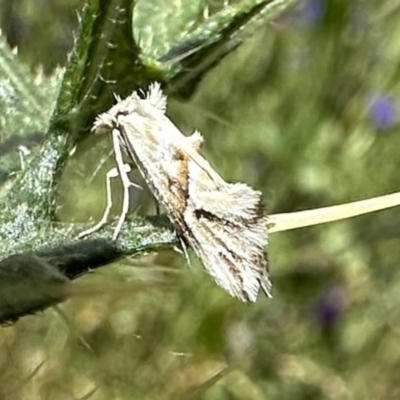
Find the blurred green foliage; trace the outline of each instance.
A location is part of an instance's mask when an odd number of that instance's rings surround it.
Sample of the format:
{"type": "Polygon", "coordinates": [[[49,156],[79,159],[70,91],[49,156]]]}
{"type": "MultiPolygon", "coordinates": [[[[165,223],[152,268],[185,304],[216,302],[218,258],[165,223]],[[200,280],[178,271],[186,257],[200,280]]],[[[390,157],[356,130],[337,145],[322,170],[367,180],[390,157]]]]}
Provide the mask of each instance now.
{"type": "MultiPolygon", "coordinates": [[[[394,209],[347,221],[271,235],[268,248],[275,298],[262,298],[250,307],[229,297],[211,282],[198,264],[186,269],[182,258],[169,252],[102,269],[80,280],[92,290],[40,315],[22,318],[16,325],[0,329],[0,399],[204,399],[208,400],[309,399],[399,399],[400,330],[399,211],[394,209]]],[[[377,196],[398,190],[399,107],[400,35],[400,7],[391,1],[306,0],[262,29],[227,58],[205,78],[191,102],[170,101],[168,114],[186,133],[198,128],[205,137],[204,154],[228,181],[244,181],[263,191],[269,213],[293,211],[377,196]]],[[[21,55],[34,68],[41,64],[47,72],[66,60],[66,43],[72,44],[73,14],[78,1],[2,0],[2,14],[12,2],[14,9],[3,20],[3,31],[17,20],[21,55]]],[[[100,193],[89,193],[85,174],[69,173],[63,194],[63,218],[102,212],[103,203],[94,202],[100,193]]],[[[165,7],[200,9],[219,9],[223,1],[165,1],[165,7]]],[[[144,13],[146,0],[139,0],[144,13]]]]}

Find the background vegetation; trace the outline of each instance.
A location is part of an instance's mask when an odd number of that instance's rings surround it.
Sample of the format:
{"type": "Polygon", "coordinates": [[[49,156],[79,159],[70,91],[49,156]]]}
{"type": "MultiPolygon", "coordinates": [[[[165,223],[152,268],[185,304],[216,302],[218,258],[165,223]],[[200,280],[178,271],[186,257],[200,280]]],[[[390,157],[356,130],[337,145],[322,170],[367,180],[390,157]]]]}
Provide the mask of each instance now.
{"type": "MultiPolygon", "coordinates": [[[[268,249],[275,296],[271,301],[261,296],[255,305],[245,305],[231,298],[210,281],[197,263],[189,270],[180,256],[168,251],[101,269],[80,280],[91,290],[41,314],[25,317],[12,326],[0,328],[0,399],[239,399],[397,399],[400,395],[398,372],[400,365],[399,326],[400,279],[399,212],[398,208],[347,221],[270,235],[268,249]]],[[[371,197],[398,191],[399,145],[398,110],[400,58],[400,7],[393,1],[302,0],[298,5],[264,26],[214,68],[203,80],[189,101],[170,100],[168,114],[186,133],[198,128],[205,137],[205,155],[228,181],[244,181],[261,190],[270,213],[295,211],[371,197]]],[[[40,66],[49,76],[57,65],[65,65],[77,23],[76,12],[82,1],[1,0],[0,7],[3,32],[10,44],[19,48],[20,58],[35,72],[40,66]]],[[[61,183],[59,217],[64,220],[83,221],[91,217],[97,220],[104,208],[104,172],[112,166],[107,143],[93,140],[69,162],[61,183]],[[101,153],[106,162],[95,172],[101,153]]],[[[179,39],[179,15],[191,12],[201,19],[223,7],[223,0],[160,1],[157,13],[148,8],[150,3],[142,0],[137,3],[135,33],[150,57],[165,27],[156,17],[166,15],[174,37],[179,39]]]]}

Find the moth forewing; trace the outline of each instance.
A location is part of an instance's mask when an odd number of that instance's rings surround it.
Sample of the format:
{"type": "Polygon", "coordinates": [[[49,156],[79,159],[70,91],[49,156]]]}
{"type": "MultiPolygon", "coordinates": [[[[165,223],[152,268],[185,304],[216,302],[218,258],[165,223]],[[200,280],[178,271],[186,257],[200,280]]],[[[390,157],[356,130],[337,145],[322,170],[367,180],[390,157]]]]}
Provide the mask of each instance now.
{"type": "Polygon", "coordinates": [[[169,143],[164,143],[163,148],[159,149],[159,137],[150,133],[142,140],[135,140],[139,130],[131,124],[125,122],[121,136],[124,142],[128,156],[132,159],[155,197],[167,211],[169,216],[182,213],[185,206],[185,194],[187,190],[187,180],[186,163],[178,156],[175,148],[169,143]]]}
{"type": "MultiPolygon", "coordinates": [[[[166,104],[166,96],[164,96],[158,83],[150,84],[149,92],[145,99],[138,102],[138,111],[142,116],[147,118],[146,124],[151,128],[154,135],[159,136],[162,145],[164,141],[173,146],[197,164],[206,172],[216,185],[225,182],[204,158],[199,155],[197,151],[197,145],[193,146],[193,142],[200,139],[202,143],[202,136],[196,131],[192,141],[188,140],[169,118],[165,116],[166,104]]],[[[134,117],[132,122],[137,122],[134,117]]]]}
{"type": "Polygon", "coordinates": [[[158,113],[157,117],[154,122],[157,127],[161,131],[163,136],[168,136],[175,147],[193,162],[196,164],[207,174],[214,184],[217,189],[219,185],[224,185],[224,180],[198,152],[202,139],[201,135],[196,131],[188,141],[188,137],[184,136],[176,126],[162,113],[158,113]]]}

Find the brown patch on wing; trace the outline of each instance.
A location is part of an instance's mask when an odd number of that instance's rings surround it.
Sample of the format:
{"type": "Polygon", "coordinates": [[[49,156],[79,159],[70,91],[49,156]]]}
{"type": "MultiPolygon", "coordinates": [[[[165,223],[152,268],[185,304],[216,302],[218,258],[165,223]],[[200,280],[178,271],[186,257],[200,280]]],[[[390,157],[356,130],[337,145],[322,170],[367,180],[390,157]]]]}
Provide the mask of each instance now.
{"type": "MultiPolygon", "coordinates": [[[[182,217],[187,205],[188,191],[188,158],[183,152],[177,149],[173,153],[173,161],[172,161],[175,166],[176,173],[173,175],[167,175],[169,183],[169,189],[174,199],[174,203],[171,212],[175,215],[175,219],[176,218],[182,219],[182,217]]],[[[169,208],[167,204],[167,208],[169,208]]]]}

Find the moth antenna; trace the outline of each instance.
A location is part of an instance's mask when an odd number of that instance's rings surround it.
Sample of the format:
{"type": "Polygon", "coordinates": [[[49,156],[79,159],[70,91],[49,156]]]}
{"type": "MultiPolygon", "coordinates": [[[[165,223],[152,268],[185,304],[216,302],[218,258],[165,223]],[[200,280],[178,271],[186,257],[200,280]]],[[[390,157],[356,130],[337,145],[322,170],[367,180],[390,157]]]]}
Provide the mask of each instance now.
{"type": "Polygon", "coordinates": [[[339,205],[296,212],[270,215],[268,219],[268,232],[270,233],[294,229],[330,222],[341,220],[393,207],[400,205],[400,192],[364,200],[339,205]]]}
{"type": "Polygon", "coordinates": [[[110,158],[113,153],[113,149],[111,149],[106,156],[101,159],[98,163],[93,171],[87,180],[87,184],[91,184],[97,174],[104,165],[109,158],[110,158]]]}

